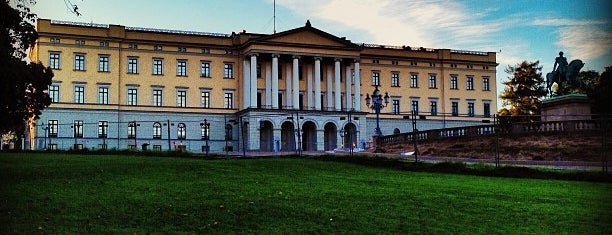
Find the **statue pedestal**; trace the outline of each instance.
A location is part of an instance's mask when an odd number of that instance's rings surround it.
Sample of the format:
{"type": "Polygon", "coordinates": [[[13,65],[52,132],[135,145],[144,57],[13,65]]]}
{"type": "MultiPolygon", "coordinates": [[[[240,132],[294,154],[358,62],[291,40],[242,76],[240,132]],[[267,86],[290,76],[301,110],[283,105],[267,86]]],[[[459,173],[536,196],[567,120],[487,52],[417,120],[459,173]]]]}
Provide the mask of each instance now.
{"type": "Polygon", "coordinates": [[[584,120],[591,119],[591,102],[585,94],[570,94],[565,96],[554,97],[543,101],[541,107],[542,121],[559,121],[580,120],[584,120]]]}

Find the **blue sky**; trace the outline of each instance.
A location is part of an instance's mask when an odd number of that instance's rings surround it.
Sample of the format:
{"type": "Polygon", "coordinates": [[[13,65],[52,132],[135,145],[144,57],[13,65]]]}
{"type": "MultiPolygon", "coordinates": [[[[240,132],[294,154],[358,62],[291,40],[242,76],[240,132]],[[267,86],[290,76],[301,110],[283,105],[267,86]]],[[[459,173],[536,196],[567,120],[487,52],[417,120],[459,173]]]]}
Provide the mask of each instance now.
{"type": "MultiPolygon", "coordinates": [[[[579,59],[586,63],[583,70],[603,71],[604,67],[612,65],[612,34],[611,17],[612,1],[606,0],[544,0],[489,0],[410,0],[276,0],[276,32],[303,26],[306,20],[310,20],[313,26],[337,36],[346,38],[353,41],[389,45],[403,45],[423,47],[497,52],[497,69],[498,91],[504,90],[501,82],[510,76],[504,72],[508,65],[514,65],[524,60],[532,61],[539,60],[544,74],[551,71],[558,52],[563,50],[568,60],[579,59]]],[[[209,32],[230,33],[244,30],[256,33],[272,33],[274,28],[273,11],[273,0],[109,0],[38,0],[31,10],[42,18],[72,21],[209,32]],[[77,4],[82,15],[78,17],[68,11],[65,2],[77,4]]]]}

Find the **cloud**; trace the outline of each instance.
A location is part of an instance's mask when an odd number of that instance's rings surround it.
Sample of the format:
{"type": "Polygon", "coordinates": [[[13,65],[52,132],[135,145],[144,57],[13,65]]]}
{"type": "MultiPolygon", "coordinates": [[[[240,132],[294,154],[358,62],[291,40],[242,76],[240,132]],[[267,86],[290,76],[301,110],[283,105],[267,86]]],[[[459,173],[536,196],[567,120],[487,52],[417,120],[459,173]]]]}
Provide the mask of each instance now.
{"type": "Polygon", "coordinates": [[[533,25],[540,26],[584,26],[591,25],[604,24],[607,22],[603,20],[583,20],[571,19],[551,18],[547,18],[545,19],[536,19],[533,21],[533,25]]]}
{"type": "Polygon", "coordinates": [[[575,59],[580,59],[584,61],[588,61],[610,53],[612,50],[612,33],[601,26],[597,25],[572,25],[558,28],[559,39],[555,44],[562,48],[568,55],[568,58],[575,59]]]}

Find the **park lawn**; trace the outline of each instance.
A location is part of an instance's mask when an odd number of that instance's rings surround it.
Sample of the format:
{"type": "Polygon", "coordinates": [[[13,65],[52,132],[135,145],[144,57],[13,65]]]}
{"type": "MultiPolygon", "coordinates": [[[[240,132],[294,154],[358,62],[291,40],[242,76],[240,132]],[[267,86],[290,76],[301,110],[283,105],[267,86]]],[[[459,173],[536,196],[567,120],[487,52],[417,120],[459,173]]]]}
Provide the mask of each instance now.
{"type": "Polygon", "coordinates": [[[54,153],[0,153],[0,234],[133,234],[156,233],[200,234],[219,233],[293,234],[297,233],[424,234],[608,234],[612,229],[612,202],[609,195],[612,190],[612,184],[553,180],[498,178],[475,176],[401,171],[346,163],[289,158],[201,160],[197,159],[124,156],[73,155],[54,153]]]}

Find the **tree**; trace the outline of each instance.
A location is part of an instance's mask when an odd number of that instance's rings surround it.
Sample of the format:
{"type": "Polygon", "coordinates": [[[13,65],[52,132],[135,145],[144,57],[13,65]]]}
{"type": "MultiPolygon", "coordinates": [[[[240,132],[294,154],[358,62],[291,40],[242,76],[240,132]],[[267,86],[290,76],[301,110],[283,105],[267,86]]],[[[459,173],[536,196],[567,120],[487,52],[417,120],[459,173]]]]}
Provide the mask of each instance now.
{"type": "Polygon", "coordinates": [[[545,82],[541,72],[542,68],[539,64],[539,61],[531,62],[524,61],[514,66],[508,66],[505,72],[512,75],[507,81],[503,82],[505,86],[503,93],[500,96],[505,106],[509,106],[505,114],[512,116],[512,122],[523,121],[539,121],[541,98],[545,96],[547,93],[545,86],[545,82]]]}
{"type": "Polygon", "coordinates": [[[15,8],[10,6],[10,0],[5,0],[0,2],[0,41],[0,80],[1,84],[0,89],[0,134],[12,131],[21,136],[24,132],[26,122],[37,118],[41,114],[41,110],[50,105],[50,98],[46,92],[53,76],[51,69],[39,63],[29,63],[25,61],[28,49],[32,47],[38,38],[38,35],[33,24],[37,16],[29,11],[30,0],[14,0],[15,8]]]}
{"type": "Polygon", "coordinates": [[[610,66],[605,68],[604,72],[599,76],[595,77],[593,82],[589,83],[590,85],[586,90],[589,97],[593,102],[593,106],[592,110],[593,114],[607,115],[608,119],[612,113],[612,66],[610,66]]]}

